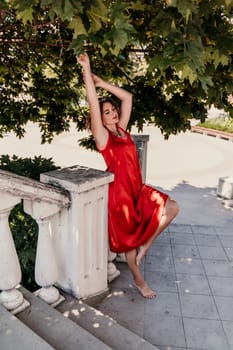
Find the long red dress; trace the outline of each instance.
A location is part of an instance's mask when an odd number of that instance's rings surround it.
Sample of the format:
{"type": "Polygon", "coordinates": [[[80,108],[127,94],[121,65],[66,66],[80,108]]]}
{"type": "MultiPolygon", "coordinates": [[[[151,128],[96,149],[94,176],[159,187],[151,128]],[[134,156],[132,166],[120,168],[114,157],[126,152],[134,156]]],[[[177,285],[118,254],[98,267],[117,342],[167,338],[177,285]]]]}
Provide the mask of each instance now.
{"type": "Polygon", "coordinates": [[[143,184],[137,151],[136,147],[129,133],[119,127],[118,128],[125,133],[125,137],[120,137],[109,132],[108,140],[105,148],[100,150],[107,166],[107,171],[114,173],[114,181],[109,184],[108,215],[108,226],[110,250],[117,253],[123,253],[138,247],[147,241],[155,232],[159,224],[168,195],[147,185],[143,184]]]}

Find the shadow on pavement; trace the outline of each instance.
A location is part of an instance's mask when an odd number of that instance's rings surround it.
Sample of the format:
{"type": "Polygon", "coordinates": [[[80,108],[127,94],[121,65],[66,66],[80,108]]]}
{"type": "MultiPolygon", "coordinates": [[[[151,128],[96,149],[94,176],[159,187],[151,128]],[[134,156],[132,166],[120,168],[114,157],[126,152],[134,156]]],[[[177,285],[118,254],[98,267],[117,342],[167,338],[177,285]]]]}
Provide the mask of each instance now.
{"type": "Polygon", "coordinates": [[[233,210],[225,208],[220,198],[216,196],[216,188],[212,187],[198,187],[191,185],[187,182],[183,181],[172,188],[172,190],[168,190],[157,186],[158,189],[167,193],[178,202],[180,207],[180,211],[177,217],[174,221],[176,223],[200,225],[229,226],[233,226],[233,210]]]}

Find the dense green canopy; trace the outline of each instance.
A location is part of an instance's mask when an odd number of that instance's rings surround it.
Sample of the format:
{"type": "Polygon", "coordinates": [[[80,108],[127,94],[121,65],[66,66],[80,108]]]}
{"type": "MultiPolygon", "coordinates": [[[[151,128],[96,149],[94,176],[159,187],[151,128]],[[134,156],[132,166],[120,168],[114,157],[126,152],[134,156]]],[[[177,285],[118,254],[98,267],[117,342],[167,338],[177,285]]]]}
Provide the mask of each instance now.
{"type": "Polygon", "coordinates": [[[23,136],[26,123],[30,121],[39,123],[43,142],[50,142],[54,135],[69,129],[70,122],[75,122],[78,130],[83,130],[85,126],[86,108],[83,104],[83,85],[81,69],[77,64],[75,55],[85,50],[89,52],[93,68],[96,74],[116,82],[134,93],[134,107],[131,122],[141,130],[144,122],[154,123],[160,128],[165,137],[189,128],[191,118],[204,119],[206,115],[206,108],[212,104],[227,111],[233,116],[233,111],[228,99],[233,90],[233,0],[139,0],[135,1],[125,0],[10,0],[0,2],[0,87],[1,91],[0,102],[0,136],[12,129],[19,137],[23,136]]]}

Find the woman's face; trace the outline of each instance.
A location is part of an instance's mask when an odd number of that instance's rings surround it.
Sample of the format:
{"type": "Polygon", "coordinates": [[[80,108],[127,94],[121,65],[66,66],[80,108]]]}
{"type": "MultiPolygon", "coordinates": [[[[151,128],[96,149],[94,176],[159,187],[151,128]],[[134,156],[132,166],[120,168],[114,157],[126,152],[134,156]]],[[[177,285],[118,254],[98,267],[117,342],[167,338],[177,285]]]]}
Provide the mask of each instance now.
{"type": "Polygon", "coordinates": [[[103,102],[102,107],[102,111],[101,115],[102,119],[104,125],[110,125],[118,123],[119,119],[119,114],[117,108],[110,102],[103,102]]]}

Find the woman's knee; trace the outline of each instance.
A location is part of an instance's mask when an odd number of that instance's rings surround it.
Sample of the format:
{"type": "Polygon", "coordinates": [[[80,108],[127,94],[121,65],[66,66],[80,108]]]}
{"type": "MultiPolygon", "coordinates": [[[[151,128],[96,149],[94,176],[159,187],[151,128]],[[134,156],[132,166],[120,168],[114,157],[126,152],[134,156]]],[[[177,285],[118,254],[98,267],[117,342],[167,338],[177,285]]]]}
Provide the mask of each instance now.
{"type": "Polygon", "coordinates": [[[172,218],[176,217],[179,211],[179,206],[177,202],[169,197],[167,201],[166,210],[167,215],[171,216],[172,218]]]}
{"type": "Polygon", "coordinates": [[[173,204],[173,209],[176,217],[179,212],[179,208],[180,209],[178,204],[175,200],[173,204]]]}

